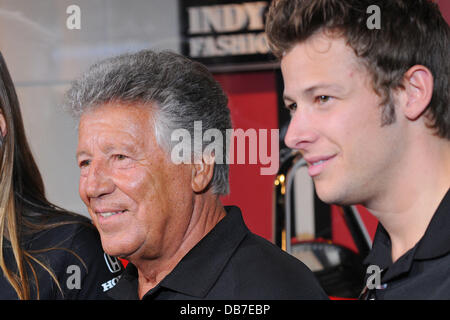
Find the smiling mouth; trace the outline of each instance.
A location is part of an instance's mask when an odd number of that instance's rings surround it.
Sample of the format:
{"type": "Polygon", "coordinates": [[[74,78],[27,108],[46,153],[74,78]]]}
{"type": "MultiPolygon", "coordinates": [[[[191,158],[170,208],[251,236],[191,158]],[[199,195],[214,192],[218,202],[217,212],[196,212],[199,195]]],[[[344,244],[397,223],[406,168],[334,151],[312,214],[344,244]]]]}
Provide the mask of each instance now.
{"type": "Polygon", "coordinates": [[[315,166],[320,165],[334,158],[336,156],[334,155],[330,156],[320,157],[321,158],[317,159],[319,157],[315,157],[316,159],[312,158],[314,159],[309,158],[305,158],[306,161],[309,166],[315,166]]]}
{"type": "Polygon", "coordinates": [[[322,164],[323,163],[328,160],[321,160],[313,163],[312,164],[313,166],[322,164]]]}
{"type": "Polygon", "coordinates": [[[320,160],[313,161],[315,160],[313,160],[307,161],[308,165],[308,172],[311,177],[313,177],[317,176],[324,170],[327,165],[329,161],[335,158],[335,154],[334,156],[323,158],[320,160]]]}
{"type": "Polygon", "coordinates": [[[125,209],[125,210],[118,211],[106,212],[97,213],[101,216],[105,218],[113,216],[117,214],[123,213],[129,210],[125,209]]]}

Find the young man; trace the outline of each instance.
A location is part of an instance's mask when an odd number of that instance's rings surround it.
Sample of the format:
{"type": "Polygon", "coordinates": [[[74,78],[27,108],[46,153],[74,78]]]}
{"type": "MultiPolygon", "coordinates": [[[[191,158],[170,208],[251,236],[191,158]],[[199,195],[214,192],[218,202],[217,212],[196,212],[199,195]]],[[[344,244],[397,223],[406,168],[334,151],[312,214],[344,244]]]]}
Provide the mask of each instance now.
{"type": "Polygon", "coordinates": [[[280,60],[285,85],[284,100],[292,115],[291,122],[285,140],[289,147],[300,150],[308,164],[309,175],[313,178],[318,195],[324,202],[343,205],[364,204],[378,219],[380,224],[376,233],[372,250],[366,260],[371,270],[381,270],[375,277],[369,277],[362,297],[372,299],[450,299],[450,262],[450,120],[448,76],[450,72],[449,29],[436,4],[425,0],[357,0],[281,0],[273,2],[268,14],[266,31],[272,51],[280,60]]]}

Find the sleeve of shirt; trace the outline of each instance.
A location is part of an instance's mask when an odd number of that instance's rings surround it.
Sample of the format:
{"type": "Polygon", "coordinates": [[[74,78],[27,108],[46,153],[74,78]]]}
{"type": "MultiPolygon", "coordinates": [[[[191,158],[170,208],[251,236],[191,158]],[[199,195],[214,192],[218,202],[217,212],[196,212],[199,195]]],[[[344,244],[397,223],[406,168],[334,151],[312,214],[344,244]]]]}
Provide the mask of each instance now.
{"type": "Polygon", "coordinates": [[[110,256],[105,253],[102,248],[100,238],[96,230],[79,223],[73,237],[71,237],[71,243],[64,254],[65,260],[63,267],[65,271],[60,277],[60,285],[64,295],[61,299],[102,300],[110,299],[107,293],[118,281],[124,269],[119,259],[110,256]]]}

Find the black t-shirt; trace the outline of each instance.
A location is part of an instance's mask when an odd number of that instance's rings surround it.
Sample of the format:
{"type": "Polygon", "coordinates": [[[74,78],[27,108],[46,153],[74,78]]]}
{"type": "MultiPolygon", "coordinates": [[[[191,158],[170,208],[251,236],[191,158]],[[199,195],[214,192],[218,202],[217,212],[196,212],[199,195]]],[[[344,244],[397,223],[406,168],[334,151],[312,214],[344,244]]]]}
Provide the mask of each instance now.
{"type": "Polygon", "coordinates": [[[388,233],[380,223],[377,229],[372,249],[365,261],[369,268],[365,286],[361,299],[446,299],[450,299],[450,188],[438,207],[429,224],[424,235],[415,246],[393,263],[391,256],[391,242],[388,233]]]}
{"type": "MultiPolygon", "coordinates": [[[[78,216],[69,216],[62,214],[48,222],[72,221],[76,222],[40,231],[22,237],[22,247],[28,251],[37,259],[51,269],[58,281],[59,287],[50,274],[38,262],[31,260],[32,265],[37,275],[39,291],[39,299],[43,300],[78,299],[88,300],[95,299],[110,299],[106,294],[117,282],[123,270],[122,265],[119,260],[104,253],[97,230],[86,217],[78,216]],[[55,248],[50,250],[47,248],[55,248]]],[[[0,269],[0,299],[18,299],[16,292],[0,269]]],[[[8,241],[4,239],[4,246],[3,250],[6,263],[10,269],[16,270],[12,249],[8,241]]],[[[31,268],[27,266],[26,268],[31,285],[31,299],[37,299],[37,288],[31,268]]]]}
{"type": "MultiPolygon", "coordinates": [[[[213,300],[248,300],[261,299],[268,300],[288,299],[292,300],[303,299],[329,299],[312,272],[299,260],[283,251],[268,241],[250,232],[245,225],[239,208],[233,206],[225,207],[227,214],[194,248],[189,251],[172,271],[155,287],[145,294],[143,300],[194,300],[198,299],[213,300]]],[[[129,263],[117,286],[108,292],[111,297],[121,300],[138,299],[138,272],[135,266],[129,263]]]]}

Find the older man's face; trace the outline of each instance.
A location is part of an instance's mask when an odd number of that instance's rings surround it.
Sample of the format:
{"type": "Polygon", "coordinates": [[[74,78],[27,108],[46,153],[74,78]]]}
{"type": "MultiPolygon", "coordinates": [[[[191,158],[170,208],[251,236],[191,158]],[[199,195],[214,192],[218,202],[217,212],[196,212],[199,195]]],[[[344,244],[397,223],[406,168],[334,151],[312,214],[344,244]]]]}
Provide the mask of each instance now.
{"type": "Polygon", "coordinates": [[[99,230],[104,250],[109,254],[130,259],[153,258],[173,253],[185,235],[192,209],[191,169],[186,165],[175,165],[170,160],[170,156],[157,145],[154,134],[151,109],[147,107],[111,104],[102,106],[86,113],[81,117],[79,127],[79,141],[77,153],[77,159],[80,170],[79,193],[88,209],[94,224],[99,230]]]}

